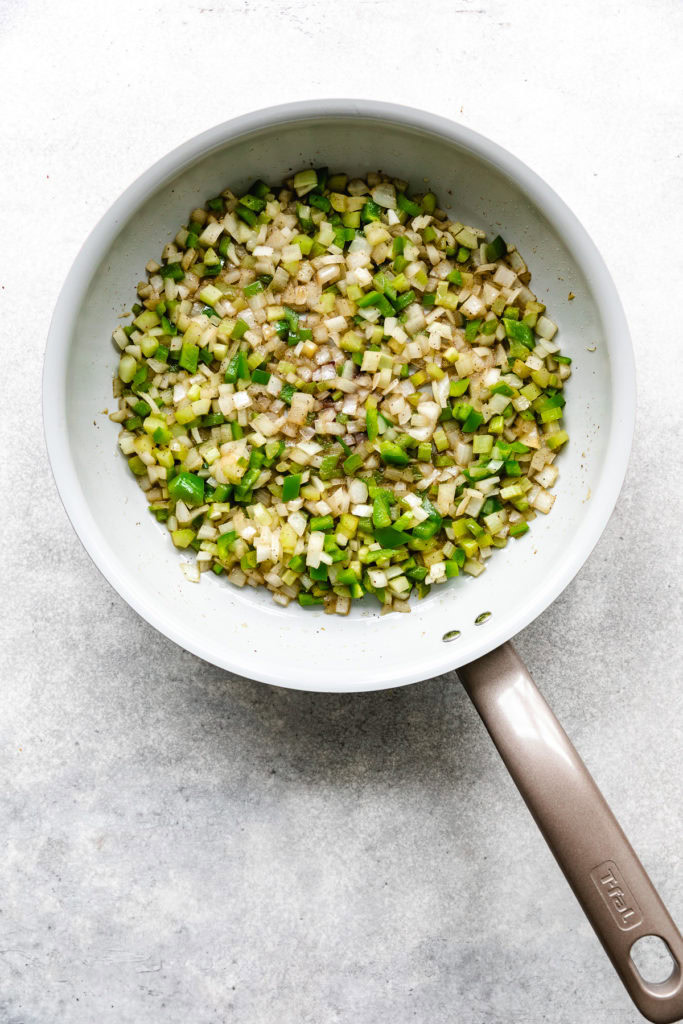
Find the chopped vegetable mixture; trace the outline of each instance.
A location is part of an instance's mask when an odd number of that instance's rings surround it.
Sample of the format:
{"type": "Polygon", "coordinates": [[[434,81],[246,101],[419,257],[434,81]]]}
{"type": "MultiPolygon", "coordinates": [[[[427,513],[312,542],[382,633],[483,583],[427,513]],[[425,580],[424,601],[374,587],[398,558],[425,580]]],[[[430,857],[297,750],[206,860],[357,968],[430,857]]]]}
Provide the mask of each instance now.
{"type": "Polygon", "coordinates": [[[322,606],[327,613],[348,614],[351,600],[374,594],[385,610],[409,611],[408,599],[463,573],[478,577],[494,550],[525,534],[537,512],[550,512],[558,471],[553,461],[568,437],[561,424],[571,360],[560,354],[555,325],[529,287],[530,273],[516,247],[473,227],[449,220],[433,192],[410,196],[407,183],[378,173],[356,180],[323,168],[302,170],[280,188],[257,181],[240,197],[228,189],[192,212],[189,222],[164,249],[161,262],[150,261],[128,324],[113,331],[121,356],[114,389],[120,408],[110,418],[123,425],[118,442],[157,519],[166,524],[176,548],[196,551],[196,561],[181,563],[188,580],[209,569],[238,586],[266,587],[279,605],[322,606]]]}

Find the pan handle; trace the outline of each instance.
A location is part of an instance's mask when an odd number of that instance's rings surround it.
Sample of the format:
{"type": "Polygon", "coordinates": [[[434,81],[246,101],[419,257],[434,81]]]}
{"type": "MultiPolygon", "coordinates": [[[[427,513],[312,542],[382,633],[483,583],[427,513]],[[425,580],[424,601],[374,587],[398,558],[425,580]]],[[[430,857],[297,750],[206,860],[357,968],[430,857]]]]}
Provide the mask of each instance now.
{"type": "Polygon", "coordinates": [[[670,1024],[683,1018],[683,939],[593,779],[511,644],[506,644],[458,670],[458,674],[552,852],[637,1008],[647,1019],[658,1024],[670,1024]],[[664,940],[673,958],[673,971],[666,981],[650,984],[641,977],[629,952],[639,938],[652,935],[664,940]]]}

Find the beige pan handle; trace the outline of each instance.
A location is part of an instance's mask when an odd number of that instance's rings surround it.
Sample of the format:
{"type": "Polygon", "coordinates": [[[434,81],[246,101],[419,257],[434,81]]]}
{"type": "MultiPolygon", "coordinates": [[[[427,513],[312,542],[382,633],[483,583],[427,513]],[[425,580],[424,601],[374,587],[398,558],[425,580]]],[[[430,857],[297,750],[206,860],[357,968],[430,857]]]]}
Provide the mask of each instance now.
{"type": "Polygon", "coordinates": [[[683,1018],[683,939],[597,786],[510,643],[458,670],[458,673],[524,799],[596,933],[639,1011],[654,1024],[670,1024],[683,1018]],[[629,952],[636,940],[651,934],[665,940],[674,961],[673,973],[662,983],[647,983],[639,974],[629,952]]]}

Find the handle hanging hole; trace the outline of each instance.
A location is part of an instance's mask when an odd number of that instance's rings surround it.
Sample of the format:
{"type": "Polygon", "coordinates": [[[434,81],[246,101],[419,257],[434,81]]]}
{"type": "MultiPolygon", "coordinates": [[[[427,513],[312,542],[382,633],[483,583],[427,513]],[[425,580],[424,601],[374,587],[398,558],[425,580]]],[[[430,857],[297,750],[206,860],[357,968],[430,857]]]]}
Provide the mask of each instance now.
{"type": "Polygon", "coordinates": [[[642,980],[650,984],[660,984],[667,981],[673,973],[676,965],[668,945],[661,937],[654,935],[646,935],[641,937],[631,946],[630,955],[638,973],[642,980]]]}

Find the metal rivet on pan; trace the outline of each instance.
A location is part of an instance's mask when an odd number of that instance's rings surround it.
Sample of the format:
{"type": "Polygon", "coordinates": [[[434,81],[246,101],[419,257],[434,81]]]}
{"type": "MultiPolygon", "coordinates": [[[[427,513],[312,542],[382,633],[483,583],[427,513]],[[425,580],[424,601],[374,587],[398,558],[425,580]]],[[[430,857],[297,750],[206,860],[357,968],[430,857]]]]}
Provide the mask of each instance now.
{"type": "Polygon", "coordinates": [[[485,611],[478,615],[475,620],[475,625],[481,624],[485,622],[490,618],[492,613],[489,611],[485,611]]]}
{"type": "Polygon", "coordinates": [[[442,638],[443,642],[450,642],[456,640],[461,635],[461,631],[457,629],[447,631],[442,638]]]}

